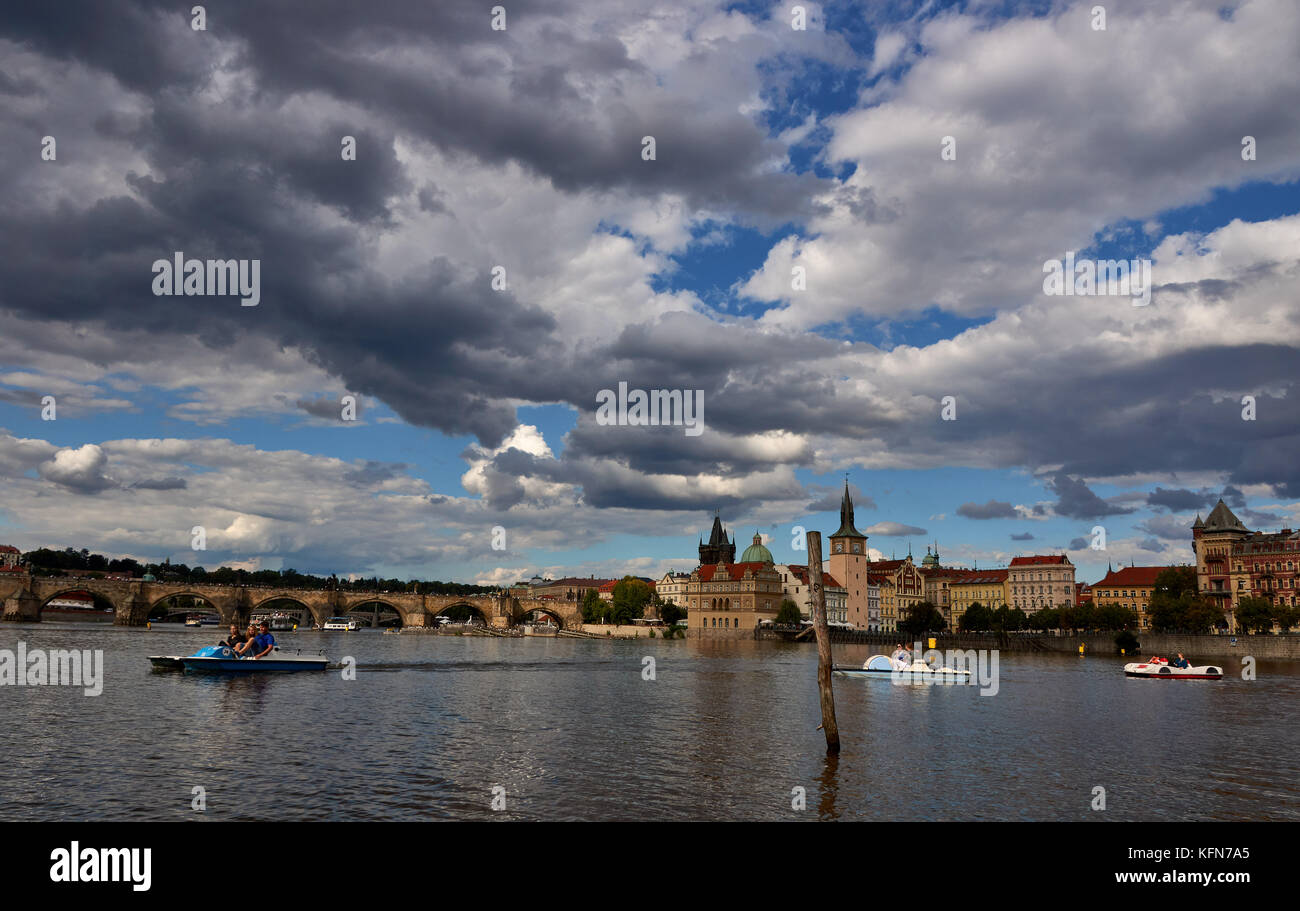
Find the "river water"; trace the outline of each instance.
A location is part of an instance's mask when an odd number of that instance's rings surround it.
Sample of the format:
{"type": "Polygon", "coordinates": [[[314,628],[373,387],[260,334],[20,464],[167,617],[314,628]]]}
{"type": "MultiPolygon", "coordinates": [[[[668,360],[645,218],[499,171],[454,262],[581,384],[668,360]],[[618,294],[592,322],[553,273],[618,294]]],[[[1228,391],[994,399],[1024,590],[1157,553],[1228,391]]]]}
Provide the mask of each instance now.
{"type": "MultiPolygon", "coordinates": [[[[1260,663],[1256,681],[1243,681],[1230,663],[1224,681],[1127,680],[1119,658],[1002,653],[996,695],[981,697],[979,687],[896,686],[885,680],[834,679],[843,750],[836,761],[824,757],[813,646],[769,642],[527,639],[305,632],[276,634],[285,649],[357,661],[354,681],[340,672],[228,677],[152,671],[147,654],[189,654],[221,633],[173,627],[142,629],[47,623],[0,625],[0,649],[103,649],[104,692],[92,698],[71,687],[0,686],[0,820],[406,820],[467,819],[586,820],[1194,820],[1300,819],[1300,729],[1293,717],[1300,691],[1300,663],[1260,663]],[[206,810],[193,810],[195,788],[203,788],[206,810]],[[1105,810],[1093,810],[1097,787],[1105,790],[1105,810]],[[647,658],[654,658],[654,680],[645,679],[647,658]],[[795,809],[801,787],[807,808],[795,809]]],[[[836,663],[862,663],[867,646],[836,646],[836,663]]]]}

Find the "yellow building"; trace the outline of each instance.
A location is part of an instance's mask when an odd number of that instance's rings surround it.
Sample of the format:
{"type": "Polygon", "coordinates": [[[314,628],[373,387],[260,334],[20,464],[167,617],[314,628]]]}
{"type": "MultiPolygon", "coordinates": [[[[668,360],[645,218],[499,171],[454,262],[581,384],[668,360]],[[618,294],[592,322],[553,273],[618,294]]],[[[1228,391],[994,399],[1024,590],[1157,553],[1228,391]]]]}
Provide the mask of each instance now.
{"type": "Polygon", "coordinates": [[[992,569],[988,570],[963,570],[961,578],[950,582],[949,589],[952,605],[951,630],[958,631],[961,617],[972,604],[978,603],[984,607],[994,609],[1008,603],[1007,592],[1008,569],[992,569]]]}
{"type": "Polygon", "coordinates": [[[688,625],[689,629],[730,630],[752,630],[764,619],[774,619],[783,598],[781,577],[769,560],[726,564],[702,565],[692,572],[686,587],[684,606],[688,609],[688,625]]]}
{"type": "Polygon", "coordinates": [[[1150,629],[1149,604],[1154,588],[1156,577],[1169,566],[1131,566],[1109,571],[1106,576],[1092,586],[1094,606],[1099,608],[1105,605],[1117,605],[1137,614],[1139,629],[1145,630],[1150,629]]]}

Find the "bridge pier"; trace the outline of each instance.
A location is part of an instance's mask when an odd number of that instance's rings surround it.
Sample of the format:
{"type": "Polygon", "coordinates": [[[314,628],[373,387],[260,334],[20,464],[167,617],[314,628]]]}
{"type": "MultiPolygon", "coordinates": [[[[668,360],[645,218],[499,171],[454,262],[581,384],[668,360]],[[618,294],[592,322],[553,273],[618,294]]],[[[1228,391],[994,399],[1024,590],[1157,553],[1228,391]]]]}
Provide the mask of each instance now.
{"type": "Polygon", "coordinates": [[[114,625],[134,627],[147,625],[151,603],[137,590],[130,599],[114,605],[114,625]]]}
{"type": "Polygon", "coordinates": [[[3,613],[0,617],[3,621],[20,622],[33,622],[40,619],[41,600],[25,588],[15,592],[3,601],[3,613]]]}

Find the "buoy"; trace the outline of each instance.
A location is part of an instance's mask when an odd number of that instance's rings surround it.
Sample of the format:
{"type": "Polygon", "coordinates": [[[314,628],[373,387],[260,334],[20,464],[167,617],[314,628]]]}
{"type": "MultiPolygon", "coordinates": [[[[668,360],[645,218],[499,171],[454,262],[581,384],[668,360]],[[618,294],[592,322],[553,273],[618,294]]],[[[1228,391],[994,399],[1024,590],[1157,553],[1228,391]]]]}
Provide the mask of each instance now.
{"type": "Polygon", "coordinates": [[[928,639],[928,648],[933,650],[936,646],[936,639],[932,637],[928,639]]]}
{"type": "Polygon", "coordinates": [[[1083,656],[1085,652],[1085,644],[1081,643],[1078,648],[1078,652],[1080,656],[1083,656]]]}
{"type": "Polygon", "coordinates": [[[146,626],[147,630],[152,628],[151,623],[150,621],[147,621],[146,626]]]}

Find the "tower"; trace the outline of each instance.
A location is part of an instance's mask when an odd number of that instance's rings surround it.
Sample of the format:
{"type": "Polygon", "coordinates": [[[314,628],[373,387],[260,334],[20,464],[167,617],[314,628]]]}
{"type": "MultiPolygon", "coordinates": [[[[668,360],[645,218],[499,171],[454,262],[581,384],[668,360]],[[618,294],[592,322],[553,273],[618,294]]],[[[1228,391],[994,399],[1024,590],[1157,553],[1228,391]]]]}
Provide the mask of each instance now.
{"type": "Polygon", "coordinates": [[[719,563],[735,563],[736,544],[729,539],[721,523],[719,516],[715,515],[711,532],[709,544],[699,544],[699,556],[701,565],[713,565],[719,563]]]}
{"type": "Polygon", "coordinates": [[[847,604],[849,621],[860,628],[866,628],[868,619],[867,566],[867,545],[868,537],[857,530],[854,524],[854,509],[846,480],[840,511],[841,519],[839,530],[830,535],[830,553],[827,563],[827,570],[847,591],[847,604]]]}

